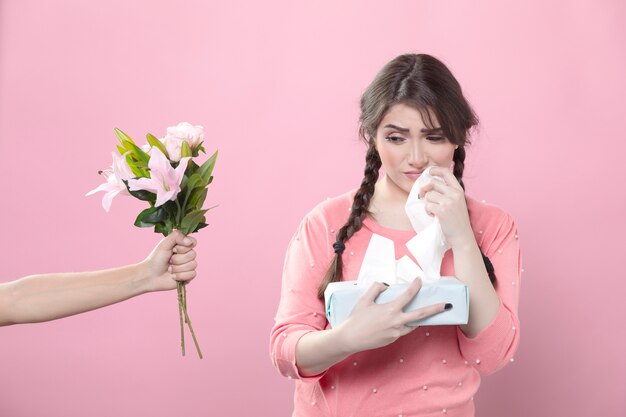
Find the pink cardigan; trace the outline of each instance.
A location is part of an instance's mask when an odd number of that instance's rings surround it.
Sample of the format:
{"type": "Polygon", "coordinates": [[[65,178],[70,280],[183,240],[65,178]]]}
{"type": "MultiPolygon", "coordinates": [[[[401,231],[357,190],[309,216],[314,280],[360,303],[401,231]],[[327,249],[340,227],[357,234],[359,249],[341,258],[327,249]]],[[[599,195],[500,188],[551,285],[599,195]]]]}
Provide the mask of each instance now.
{"type": "MultiPolygon", "coordinates": [[[[313,377],[301,376],[296,365],[295,348],[298,341],[305,333],[328,328],[323,301],[317,298],[318,286],[334,254],[332,247],[337,230],[346,223],[354,191],[327,200],[316,207],[304,218],[288,246],[283,273],[281,299],[270,341],[271,359],[281,374],[295,381],[294,416],[302,417],[315,416],[365,417],[370,416],[474,416],[473,397],[479,387],[481,374],[493,373],[511,361],[519,340],[519,322],[517,316],[521,266],[517,230],[510,216],[496,207],[468,198],[467,202],[472,226],[480,248],[493,264],[498,281],[496,289],[502,303],[494,321],[473,339],[467,338],[457,326],[423,326],[385,347],[354,354],[323,373],[313,377]]],[[[404,244],[416,234],[412,231],[386,229],[369,218],[364,221],[364,227],[348,241],[343,255],[345,280],[356,280],[370,237],[375,233],[394,240],[397,259],[410,254],[404,244]]],[[[441,269],[442,275],[454,275],[452,251],[447,251],[441,269]]]]}

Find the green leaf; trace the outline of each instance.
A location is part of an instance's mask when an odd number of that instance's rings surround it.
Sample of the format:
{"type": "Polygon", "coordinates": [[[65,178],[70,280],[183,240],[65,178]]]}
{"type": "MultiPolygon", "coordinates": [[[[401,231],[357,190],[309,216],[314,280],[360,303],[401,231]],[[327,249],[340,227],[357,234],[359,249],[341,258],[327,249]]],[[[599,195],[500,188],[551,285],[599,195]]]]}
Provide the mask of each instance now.
{"type": "Polygon", "coordinates": [[[201,223],[197,224],[199,225],[190,233],[194,233],[207,226],[208,226],[208,224],[203,222],[201,223]]]}
{"type": "Polygon", "coordinates": [[[140,178],[143,177],[148,177],[148,173],[147,170],[140,166],[139,165],[137,160],[133,158],[131,154],[127,154],[126,156],[126,160],[131,170],[135,176],[140,178]]]}
{"type": "Polygon", "coordinates": [[[185,216],[181,222],[180,228],[182,233],[187,234],[191,233],[192,231],[196,229],[199,224],[205,221],[204,214],[209,210],[194,210],[189,213],[185,216]]]}
{"type": "Polygon", "coordinates": [[[147,201],[153,203],[153,205],[156,200],[156,194],[152,193],[148,191],[144,190],[131,191],[129,188],[127,180],[123,180],[130,194],[134,197],[138,199],[143,201],[147,201]]]}
{"type": "Polygon", "coordinates": [[[116,145],[117,148],[119,153],[121,154],[119,155],[124,155],[122,154],[126,153],[126,149],[119,145],[116,145]]]}
{"type": "Polygon", "coordinates": [[[179,186],[181,190],[184,190],[188,182],[189,178],[187,175],[183,175],[183,178],[179,186]]]}
{"type": "Polygon", "coordinates": [[[134,144],[134,143],[131,137],[129,136],[121,130],[117,128],[114,128],[114,131],[118,139],[123,146],[125,141],[134,144]]]}
{"type": "Polygon", "coordinates": [[[183,141],[181,147],[181,158],[188,157],[192,157],[192,153],[191,149],[186,141],[183,141]]]}
{"type": "Polygon", "coordinates": [[[136,158],[137,160],[145,163],[145,167],[146,165],[147,167],[150,156],[140,148],[132,142],[125,142],[126,148],[132,151],[132,156],[136,158]]]}
{"type": "Polygon", "coordinates": [[[191,195],[188,202],[188,207],[195,209],[201,209],[203,205],[207,195],[207,188],[204,188],[200,189],[196,189],[191,195]]]}
{"type": "Polygon", "coordinates": [[[154,229],[156,233],[161,233],[165,236],[169,235],[172,232],[173,228],[173,224],[170,219],[165,219],[165,221],[160,223],[156,224],[154,229]]]}
{"type": "Polygon", "coordinates": [[[162,221],[165,217],[165,210],[161,207],[151,207],[144,210],[137,216],[134,225],[138,227],[149,227],[153,226],[162,221]]]}
{"type": "Polygon", "coordinates": [[[202,186],[202,177],[197,173],[196,173],[192,175],[191,176],[186,184],[187,189],[186,187],[185,191],[186,193],[186,198],[189,198],[189,196],[194,190],[194,189],[198,188],[202,186]]]}
{"type": "Polygon", "coordinates": [[[202,146],[203,142],[200,142],[199,144],[195,146],[195,147],[192,151],[193,155],[191,156],[196,157],[200,156],[199,155],[199,152],[204,149],[202,146]]]}
{"type": "Polygon", "coordinates": [[[148,142],[151,146],[156,147],[169,159],[169,155],[165,147],[161,141],[153,135],[147,132],[146,137],[148,142]]]}
{"type": "Polygon", "coordinates": [[[200,167],[199,167],[197,163],[196,163],[192,160],[190,160],[187,167],[186,171],[185,171],[188,176],[190,176],[196,173],[200,167]]]}
{"type": "Polygon", "coordinates": [[[204,162],[198,171],[198,174],[202,177],[204,185],[208,185],[210,179],[215,165],[218,154],[217,150],[208,160],[204,162]]]}
{"type": "Polygon", "coordinates": [[[162,207],[163,207],[167,214],[167,221],[169,221],[176,218],[178,209],[175,201],[168,200],[168,201],[161,206],[162,207]]]}

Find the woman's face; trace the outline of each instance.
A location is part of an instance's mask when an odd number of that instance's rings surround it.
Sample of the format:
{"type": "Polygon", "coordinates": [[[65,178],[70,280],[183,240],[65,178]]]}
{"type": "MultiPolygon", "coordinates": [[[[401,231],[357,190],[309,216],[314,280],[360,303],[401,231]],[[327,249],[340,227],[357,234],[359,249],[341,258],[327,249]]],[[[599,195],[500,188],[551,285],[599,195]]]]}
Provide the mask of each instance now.
{"type": "Polygon", "coordinates": [[[430,113],[434,129],[427,128],[421,117],[420,112],[413,108],[404,104],[397,104],[392,106],[383,118],[376,131],[376,146],[390,186],[408,194],[416,180],[427,167],[433,165],[449,168],[453,162],[454,151],[458,146],[450,142],[444,135],[434,114],[430,113]]]}

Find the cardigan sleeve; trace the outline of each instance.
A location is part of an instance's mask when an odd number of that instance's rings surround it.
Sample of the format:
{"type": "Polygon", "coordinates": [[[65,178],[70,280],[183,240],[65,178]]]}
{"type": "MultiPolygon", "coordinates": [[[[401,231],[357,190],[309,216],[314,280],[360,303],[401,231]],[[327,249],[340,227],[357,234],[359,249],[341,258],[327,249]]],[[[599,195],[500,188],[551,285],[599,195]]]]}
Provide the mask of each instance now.
{"type": "Polygon", "coordinates": [[[474,338],[468,337],[457,327],[460,351],[464,358],[482,374],[489,374],[498,370],[511,361],[519,343],[520,327],[518,316],[518,309],[521,269],[521,259],[517,229],[512,219],[508,214],[502,213],[499,217],[498,225],[491,231],[485,230],[483,238],[479,243],[482,251],[492,262],[497,280],[495,288],[501,302],[499,309],[493,321],[474,338]]]}
{"type": "Polygon", "coordinates": [[[304,218],[289,244],[286,255],[283,270],[280,302],[270,337],[270,353],[273,364],[282,375],[291,379],[298,379],[308,382],[317,382],[325,373],[314,376],[305,376],[301,375],[296,365],[295,349],[300,338],[306,333],[325,329],[327,322],[325,315],[324,301],[317,297],[318,287],[334,254],[331,249],[330,234],[327,223],[322,215],[315,215],[315,211],[304,218]]]}

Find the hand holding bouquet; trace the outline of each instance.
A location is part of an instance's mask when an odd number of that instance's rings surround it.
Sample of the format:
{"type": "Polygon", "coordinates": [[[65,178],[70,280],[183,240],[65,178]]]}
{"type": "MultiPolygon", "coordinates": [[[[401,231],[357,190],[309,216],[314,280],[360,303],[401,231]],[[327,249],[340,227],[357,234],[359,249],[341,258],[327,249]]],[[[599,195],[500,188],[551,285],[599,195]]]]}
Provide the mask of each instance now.
{"type": "MultiPolygon", "coordinates": [[[[120,143],[117,147],[120,156],[113,153],[112,168],[102,171],[108,181],[86,194],[91,195],[99,191],[105,192],[102,202],[104,209],[109,212],[113,197],[119,194],[132,196],[149,204],[137,217],[134,224],[139,227],[154,227],[154,231],[166,236],[174,230],[179,230],[186,235],[196,232],[207,225],[205,215],[209,209],[204,209],[203,205],[207,195],[207,188],[213,178],[212,174],[217,157],[217,151],[207,160],[199,166],[194,160],[202,152],[206,153],[203,144],[204,135],[202,126],[196,126],[183,122],[174,127],[169,127],[165,138],[159,139],[149,133],[146,135],[148,143],[140,147],[125,133],[116,128],[115,133],[120,143]]],[[[187,312],[186,288],[184,283],[177,282],[182,355],[185,355],[184,331],[184,323],[186,323],[192,336],[198,355],[203,358],[187,312]]]]}

